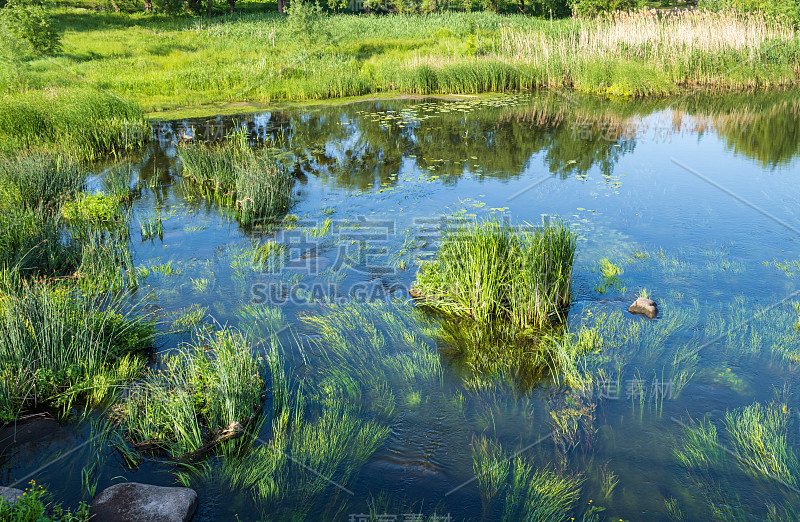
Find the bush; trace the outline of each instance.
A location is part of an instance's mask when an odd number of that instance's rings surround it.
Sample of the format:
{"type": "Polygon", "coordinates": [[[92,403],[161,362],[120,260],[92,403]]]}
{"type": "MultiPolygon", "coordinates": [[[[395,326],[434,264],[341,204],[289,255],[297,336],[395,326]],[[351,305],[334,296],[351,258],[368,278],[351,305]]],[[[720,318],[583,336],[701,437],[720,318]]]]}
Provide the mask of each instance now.
{"type": "Polygon", "coordinates": [[[700,0],[699,7],[705,8],[710,10],[717,11],[728,8],[746,12],[759,12],[771,16],[784,16],[790,20],[797,26],[800,22],[800,0],[700,0]]]}
{"type": "Polygon", "coordinates": [[[3,23],[11,34],[18,39],[23,41],[30,45],[32,51],[36,54],[44,55],[58,53],[61,49],[60,36],[57,31],[53,28],[51,20],[45,8],[39,0],[10,0],[3,10],[3,23]]]}
{"type": "Polygon", "coordinates": [[[608,12],[639,9],[645,5],[644,0],[571,0],[571,8],[574,15],[589,17],[608,12]]]}

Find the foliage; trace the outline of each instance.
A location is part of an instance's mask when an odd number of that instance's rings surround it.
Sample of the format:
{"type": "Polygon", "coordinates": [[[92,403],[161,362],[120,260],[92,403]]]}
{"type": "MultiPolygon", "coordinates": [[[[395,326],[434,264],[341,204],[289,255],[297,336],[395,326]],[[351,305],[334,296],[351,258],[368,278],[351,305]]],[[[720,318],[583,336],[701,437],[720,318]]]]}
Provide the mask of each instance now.
{"type": "Polygon", "coordinates": [[[34,53],[44,55],[55,54],[61,50],[60,36],[54,27],[46,9],[41,0],[8,0],[7,4],[0,13],[2,17],[2,22],[10,33],[20,40],[26,42],[34,53]]]}
{"type": "Polygon", "coordinates": [[[84,400],[91,404],[102,403],[114,394],[116,386],[141,372],[143,361],[134,354],[148,348],[154,333],[151,321],[146,317],[135,317],[118,302],[108,299],[85,298],[66,288],[53,288],[44,283],[20,281],[11,274],[5,272],[0,289],[0,358],[3,388],[0,392],[3,421],[14,419],[20,412],[45,408],[68,412],[74,400],[84,400]]]}
{"type": "Polygon", "coordinates": [[[127,438],[137,446],[163,450],[172,458],[180,458],[201,448],[203,444],[237,423],[246,428],[256,417],[264,385],[262,365],[254,356],[245,337],[231,330],[224,330],[201,337],[175,354],[164,359],[162,369],[149,370],[144,380],[135,385],[128,397],[118,406],[115,417],[120,423],[127,438]]]}
{"type": "Polygon", "coordinates": [[[732,9],[744,12],[762,13],[769,16],[781,17],[785,17],[796,24],[800,23],[800,0],[700,0],[698,5],[703,8],[715,11],[727,9],[732,9]]]}
{"type": "Polygon", "coordinates": [[[622,11],[638,9],[645,5],[644,0],[570,0],[570,4],[573,14],[580,16],[595,16],[604,13],[616,11],[622,11]]]}
{"type": "Polygon", "coordinates": [[[290,42],[301,45],[304,48],[319,44],[325,40],[329,35],[326,30],[326,17],[322,7],[318,1],[312,3],[311,0],[294,0],[289,3],[289,7],[286,10],[287,15],[286,34],[290,42]]]}
{"type": "Polygon", "coordinates": [[[0,499],[0,519],[7,522],[85,522],[89,520],[89,505],[84,502],[80,503],[78,509],[74,512],[62,508],[60,504],[52,504],[49,500],[50,494],[41,486],[32,481],[30,487],[25,489],[25,494],[13,504],[0,499]]]}
{"type": "Polygon", "coordinates": [[[484,222],[447,224],[443,234],[442,243],[434,261],[421,264],[414,287],[415,291],[424,296],[426,304],[457,315],[469,316],[482,323],[506,318],[519,328],[539,328],[564,319],[566,309],[570,302],[572,270],[575,248],[575,237],[563,223],[546,224],[532,230],[516,230],[504,223],[490,220],[484,222]]]}

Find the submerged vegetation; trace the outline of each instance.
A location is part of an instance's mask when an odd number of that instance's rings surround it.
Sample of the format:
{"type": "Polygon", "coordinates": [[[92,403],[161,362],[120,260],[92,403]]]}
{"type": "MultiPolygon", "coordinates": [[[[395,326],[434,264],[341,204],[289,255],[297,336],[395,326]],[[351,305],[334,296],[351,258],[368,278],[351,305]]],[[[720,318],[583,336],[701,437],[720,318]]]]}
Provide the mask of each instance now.
{"type": "Polygon", "coordinates": [[[745,407],[725,412],[723,429],[719,431],[709,418],[682,424],[683,429],[674,451],[675,458],[685,469],[692,482],[702,493],[701,497],[715,520],[743,520],[747,518],[747,509],[742,503],[739,495],[746,494],[742,487],[758,487],[760,483],[778,483],[782,489],[760,501],[761,509],[769,515],[769,520],[784,520],[793,519],[797,516],[794,493],[800,471],[797,453],[793,448],[797,441],[789,427],[797,416],[783,399],[765,404],[757,402],[745,407]],[[743,483],[737,483],[737,472],[749,478],[743,483]]]}

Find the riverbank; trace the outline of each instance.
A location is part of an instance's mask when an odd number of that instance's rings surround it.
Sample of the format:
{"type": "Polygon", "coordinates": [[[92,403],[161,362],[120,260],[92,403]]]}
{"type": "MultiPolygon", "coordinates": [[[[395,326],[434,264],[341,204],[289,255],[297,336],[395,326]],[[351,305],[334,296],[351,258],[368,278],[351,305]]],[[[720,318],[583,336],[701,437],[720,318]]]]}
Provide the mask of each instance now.
{"type": "Polygon", "coordinates": [[[701,87],[728,91],[796,84],[800,76],[800,36],[788,21],[769,21],[756,15],[694,11],[622,13],[595,20],[570,19],[550,21],[525,16],[488,13],[455,13],[386,16],[310,16],[303,22],[273,12],[219,17],[212,20],[104,13],[64,8],[53,13],[58,28],[63,31],[63,52],[51,58],[42,58],[19,64],[19,90],[92,85],[135,101],[147,112],[224,102],[271,103],[277,101],[312,100],[390,92],[413,94],[469,94],[545,88],[568,88],[584,92],[634,96],[659,96],[701,87]]]}

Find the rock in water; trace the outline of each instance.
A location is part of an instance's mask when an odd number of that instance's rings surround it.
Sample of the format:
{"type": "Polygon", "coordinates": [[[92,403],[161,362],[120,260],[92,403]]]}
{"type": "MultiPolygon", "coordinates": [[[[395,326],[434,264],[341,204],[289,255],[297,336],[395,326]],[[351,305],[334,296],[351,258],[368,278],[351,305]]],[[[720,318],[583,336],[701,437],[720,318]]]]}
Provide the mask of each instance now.
{"type": "Polygon", "coordinates": [[[198,500],[197,493],[190,488],[176,487],[162,487],[137,483],[122,483],[111,486],[100,493],[94,500],[90,509],[91,520],[95,522],[188,522],[192,517],[197,507],[198,500]]]}
{"type": "Polygon", "coordinates": [[[11,504],[15,504],[19,498],[24,495],[24,491],[14,488],[8,487],[4,487],[0,486],[0,501],[5,501],[11,504]]]}
{"type": "Polygon", "coordinates": [[[658,308],[656,303],[650,299],[639,297],[628,309],[628,311],[633,314],[640,314],[645,316],[650,319],[654,319],[658,313],[658,308]]]}

